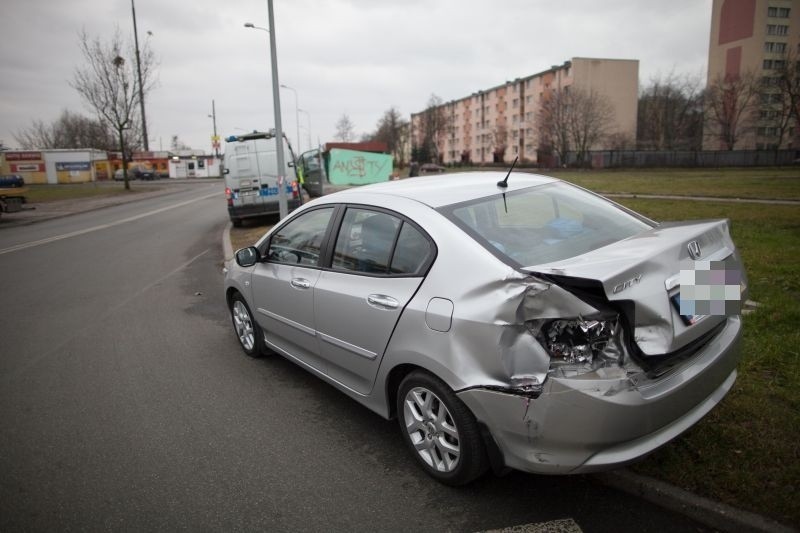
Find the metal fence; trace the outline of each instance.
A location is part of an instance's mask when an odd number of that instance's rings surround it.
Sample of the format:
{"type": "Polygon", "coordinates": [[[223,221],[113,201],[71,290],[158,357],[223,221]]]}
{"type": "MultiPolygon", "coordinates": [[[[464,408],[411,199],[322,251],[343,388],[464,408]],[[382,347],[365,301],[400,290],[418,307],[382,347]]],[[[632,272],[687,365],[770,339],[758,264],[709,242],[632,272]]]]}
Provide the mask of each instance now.
{"type": "MultiPolygon", "coordinates": [[[[651,151],[629,150],[606,150],[604,151],[591,151],[584,159],[584,166],[595,168],[628,168],[651,167],[732,167],[783,166],[796,164],[800,163],[800,152],[796,150],[781,150],[777,151],[755,150],[721,151],[651,151]]],[[[573,151],[566,154],[566,166],[577,166],[577,160],[573,151]]],[[[555,165],[562,166],[555,157],[555,165]]]]}

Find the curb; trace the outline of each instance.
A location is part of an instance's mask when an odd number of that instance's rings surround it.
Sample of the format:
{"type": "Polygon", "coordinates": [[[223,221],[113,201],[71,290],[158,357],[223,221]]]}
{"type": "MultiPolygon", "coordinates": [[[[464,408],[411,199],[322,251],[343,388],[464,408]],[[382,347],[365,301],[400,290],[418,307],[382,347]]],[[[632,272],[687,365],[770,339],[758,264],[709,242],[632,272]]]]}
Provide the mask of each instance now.
{"type": "Polygon", "coordinates": [[[688,517],[702,524],[721,531],[769,533],[791,533],[797,530],[768,518],[702,497],[662,481],[635,473],[629,470],[623,469],[590,476],[600,483],[644,499],[657,505],[688,517]]]}
{"type": "Polygon", "coordinates": [[[610,193],[598,192],[603,196],[610,198],[655,199],[670,200],[682,200],[712,202],[734,203],[755,204],[782,205],[792,205],[796,206],[800,205],[800,200],[765,199],[749,198],[716,197],[704,196],[663,195],[657,194],[625,193],[610,193]]]}
{"type": "Polygon", "coordinates": [[[233,255],[234,253],[231,242],[230,235],[230,231],[232,227],[232,223],[229,221],[223,231],[222,240],[223,260],[225,264],[226,264],[234,259],[233,255]]]}

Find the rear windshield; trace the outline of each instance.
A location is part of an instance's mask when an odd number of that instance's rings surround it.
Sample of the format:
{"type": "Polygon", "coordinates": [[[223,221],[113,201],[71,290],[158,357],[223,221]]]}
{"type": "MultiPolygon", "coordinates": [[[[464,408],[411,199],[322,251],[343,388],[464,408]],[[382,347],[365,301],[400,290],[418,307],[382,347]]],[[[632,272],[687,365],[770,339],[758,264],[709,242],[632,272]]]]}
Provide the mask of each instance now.
{"type": "Polygon", "coordinates": [[[649,224],[600,197],[564,183],[553,183],[442,207],[440,211],[494,254],[518,267],[533,266],[574,257],[629,237],[651,228],[649,224]]]}

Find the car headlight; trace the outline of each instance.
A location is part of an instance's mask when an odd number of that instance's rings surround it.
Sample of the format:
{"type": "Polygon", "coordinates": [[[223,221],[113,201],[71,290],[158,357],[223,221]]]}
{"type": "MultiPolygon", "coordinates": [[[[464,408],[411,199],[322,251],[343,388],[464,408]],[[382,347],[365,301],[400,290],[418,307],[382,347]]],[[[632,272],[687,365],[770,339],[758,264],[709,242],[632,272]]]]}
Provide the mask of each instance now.
{"type": "MultiPolygon", "coordinates": [[[[577,318],[552,320],[540,322],[536,337],[549,354],[551,358],[548,374],[563,377],[573,377],[609,368],[619,369],[623,363],[624,355],[620,338],[620,322],[618,316],[609,317],[577,318]]],[[[600,372],[600,377],[608,377],[606,372],[600,372]]]]}

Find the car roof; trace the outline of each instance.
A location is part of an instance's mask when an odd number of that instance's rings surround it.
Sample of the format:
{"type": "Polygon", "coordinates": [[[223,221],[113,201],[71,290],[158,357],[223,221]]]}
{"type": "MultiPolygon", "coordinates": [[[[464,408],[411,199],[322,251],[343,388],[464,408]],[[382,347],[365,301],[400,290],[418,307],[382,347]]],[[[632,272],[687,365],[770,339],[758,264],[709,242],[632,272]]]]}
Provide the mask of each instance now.
{"type": "Polygon", "coordinates": [[[483,172],[467,172],[418,177],[379,183],[341,191],[329,196],[330,200],[349,201],[348,196],[357,196],[364,193],[378,194],[406,198],[421,202],[433,208],[472,200],[497,194],[560,181],[556,178],[516,171],[510,174],[505,190],[496,184],[506,177],[507,172],[483,172]]]}

